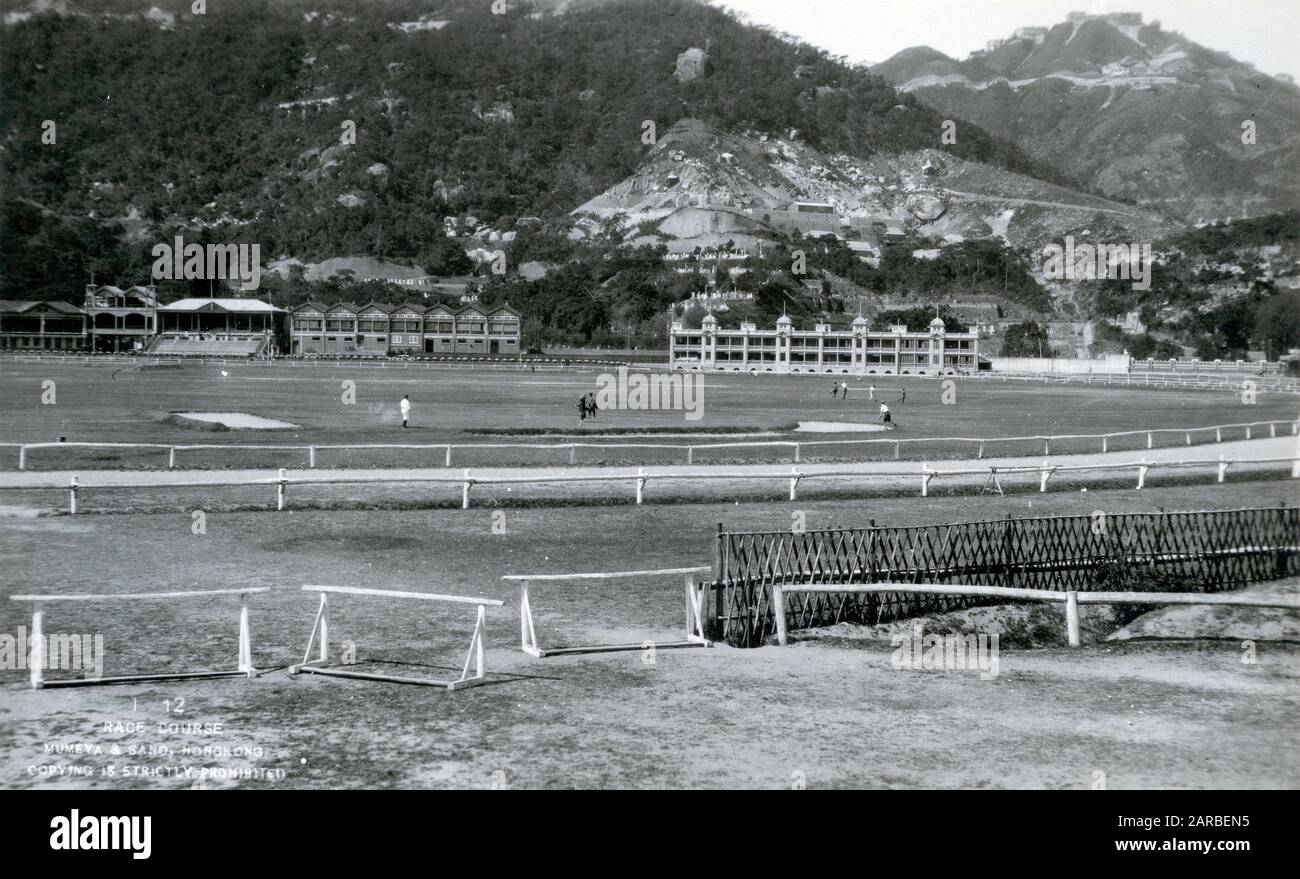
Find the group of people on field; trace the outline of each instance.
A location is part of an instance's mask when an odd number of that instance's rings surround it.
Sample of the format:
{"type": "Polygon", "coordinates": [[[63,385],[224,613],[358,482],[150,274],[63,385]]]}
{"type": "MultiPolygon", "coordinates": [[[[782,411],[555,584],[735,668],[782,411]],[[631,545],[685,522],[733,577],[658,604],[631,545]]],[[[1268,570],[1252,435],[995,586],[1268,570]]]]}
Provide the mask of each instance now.
{"type": "Polygon", "coordinates": [[[580,421],[584,421],[589,418],[594,419],[598,408],[594,392],[587,394],[580,398],[577,404],[580,416],[580,421]]]}
{"type": "MultiPolygon", "coordinates": [[[[894,427],[891,411],[883,399],[879,399],[879,414],[883,424],[890,428],[894,427]]],[[[848,382],[833,382],[832,391],[832,397],[847,401],[849,390],[848,382]]],[[[873,384],[868,387],[868,396],[870,401],[877,401],[877,387],[873,384]]],[[[907,393],[905,388],[900,388],[897,400],[899,404],[905,403],[907,393]]]]}

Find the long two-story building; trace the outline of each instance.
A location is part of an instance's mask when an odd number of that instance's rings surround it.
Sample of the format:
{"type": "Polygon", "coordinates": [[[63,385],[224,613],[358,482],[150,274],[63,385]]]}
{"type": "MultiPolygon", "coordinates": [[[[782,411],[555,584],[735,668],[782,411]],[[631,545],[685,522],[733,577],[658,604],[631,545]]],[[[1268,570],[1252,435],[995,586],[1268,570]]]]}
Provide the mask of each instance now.
{"type": "Polygon", "coordinates": [[[926,332],[914,332],[899,324],[886,331],[871,330],[866,318],[855,318],[851,330],[835,330],[828,324],[818,323],[812,331],[795,330],[789,316],[778,318],[775,330],[761,330],[753,323],[743,322],[738,330],[721,329],[715,316],[705,316],[699,330],[688,329],[679,321],[673,321],[669,336],[671,369],[690,370],[781,373],[824,373],[866,375],[933,375],[975,372],[978,368],[978,333],[948,333],[942,320],[936,317],[926,332]]]}
{"type": "Polygon", "coordinates": [[[405,304],[396,306],[374,303],[359,307],[344,303],[327,306],[309,302],[290,310],[290,353],[296,355],[310,354],[435,355],[516,355],[520,353],[521,314],[507,305],[490,308],[469,304],[458,308],[439,303],[432,306],[405,304]]]}

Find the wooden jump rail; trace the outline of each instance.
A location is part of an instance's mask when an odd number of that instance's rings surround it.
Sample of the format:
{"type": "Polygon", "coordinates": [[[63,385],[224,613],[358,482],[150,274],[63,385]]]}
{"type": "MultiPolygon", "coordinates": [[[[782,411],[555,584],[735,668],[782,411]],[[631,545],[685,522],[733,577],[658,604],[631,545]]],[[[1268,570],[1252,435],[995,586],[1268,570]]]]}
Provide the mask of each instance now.
{"type": "Polygon", "coordinates": [[[1043,455],[1051,455],[1052,444],[1064,441],[1101,440],[1100,452],[1108,452],[1111,439],[1146,436],[1146,448],[1154,448],[1155,435],[1184,435],[1184,445],[1193,446],[1193,435],[1214,431],[1214,443],[1222,442],[1224,431],[1244,429],[1244,439],[1254,439],[1256,429],[1267,429],[1269,438],[1277,436],[1279,424],[1293,435],[1300,435],[1300,420],[1279,420],[1213,425],[1204,427],[1143,429],[1097,434],[1035,435],[1008,437],[867,438],[840,440],[783,440],[681,444],[664,443],[584,442],[552,443],[473,443],[263,444],[192,444],[76,442],[4,443],[0,445],[18,449],[18,470],[26,470],[28,451],[51,448],[93,448],[168,451],[168,469],[176,469],[178,451],[290,451],[308,453],[308,468],[316,468],[318,451],[395,450],[441,450],[444,467],[452,467],[454,450],[522,449],[567,452],[569,465],[576,465],[578,449],[612,450],[617,449],[663,450],[684,453],[686,464],[693,464],[696,451],[745,448],[762,449],[783,448],[792,450],[794,463],[799,463],[805,449],[851,446],[893,445],[894,460],[900,460],[902,446],[924,444],[974,444],[979,458],[984,458],[987,445],[1000,443],[1043,442],[1043,455]]]}
{"type": "Polygon", "coordinates": [[[614,580],[685,575],[686,619],[686,633],[684,641],[653,642],[655,648],[711,647],[713,643],[705,637],[702,613],[702,589],[697,587],[694,575],[712,572],[711,565],[679,568],[614,572],[559,574],[506,575],[502,579],[508,582],[518,582],[520,591],[521,651],[535,658],[562,655],[639,650],[645,649],[645,644],[611,644],[547,648],[541,648],[537,634],[529,587],[531,583],[550,583],[586,580],[614,580]]]}
{"type": "Polygon", "coordinates": [[[838,593],[914,593],[1003,598],[1016,601],[1065,602],[1068,645],[1074,649],[1081,645],[1078,604],[1153,604],[1214,605],[1275,608],[1300,610],[1300,599],[1249,595],[1162,592],[1056,591],[963,584],[880,583],[862,584],[802,584],[773,582],[773,606],[779,645],[786,646],[788,638],[785,594],[805,592],[838,593]]]}
{"type": "Polygon", "coordinates": [[[248,587],[246,588],[138,593],[29,594],[9,596],[11,601],[34,603],[31,636],[32,650],[29,660],[30,680],[33,689],[135,682],[242,676],[252,679],[259,674],[252,662],[247,595],[269,592],[270,587],[248,587]],[[160,599],[203,598],[219,595],[240,595],[238,663],[236,670],[174,673],[146,673],[74,680],[44,680],[43,673],[46,657],[43,635],[44,603],[70,602],[137,601],[160,599]]]}
{"type": "Polygon", "coordinates": [[[481,683],[486,680],[485,660],[486,606],[500,607],[504,604],[500,600],[470,596],[350,587],[315,585],[302,585],[301,591],[320,594],[320,602],[303,661],[288,668],[291,675],[307,673],[336,677],[440,687],[453,691],[481,683]],[[329,662],[329,594],[336,594],[431,601],[477,605],[476,621],[460,677],[453,680],[441,680],[360,672],[324,666],[329,662]],[[310,658],[319,633],[318,657],[314,660],[310,658]],[[474,674],[469,673],[473,664],[474,674]]]}

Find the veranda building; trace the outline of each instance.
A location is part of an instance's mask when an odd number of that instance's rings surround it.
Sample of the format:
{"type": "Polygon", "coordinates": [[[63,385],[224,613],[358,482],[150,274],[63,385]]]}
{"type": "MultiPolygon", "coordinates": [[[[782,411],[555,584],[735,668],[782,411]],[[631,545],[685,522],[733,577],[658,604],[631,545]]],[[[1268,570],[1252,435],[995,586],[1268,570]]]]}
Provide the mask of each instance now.
{"type": "Polygon", "coordinates": [[[291,354],[452,355],[519,355],[521,313],[505,305],[486,309],[472,304],[457,308],[440,303],[429,307],[407,303],[396,307],[374,302],[359,308],[342,302],[329,307],[311,301],[291,310],[291,354]]]}
{"type": "Polygon", "coordinates": [[[855,318],[851,330],[835,330],[827,323],[818,323],[812,331],[794,329],[792,320],[786,315],[778,319],[774,330],[761,330],[751,322],[742,323],[739,329],[721,329],[715,316],[707,315],[699,330],[686,329],[680,320],[673,320],[669,336],[671,369],[691,370],[780,373],[823,373],[865,375],[932,375],[974,372],[978,370],[978,334],[973,332],[947,332],[943,321],[936,317],[925,332],[912,332],[902,325],[891,326],[888,331],[871,330],[867,318],[855,318]]]}

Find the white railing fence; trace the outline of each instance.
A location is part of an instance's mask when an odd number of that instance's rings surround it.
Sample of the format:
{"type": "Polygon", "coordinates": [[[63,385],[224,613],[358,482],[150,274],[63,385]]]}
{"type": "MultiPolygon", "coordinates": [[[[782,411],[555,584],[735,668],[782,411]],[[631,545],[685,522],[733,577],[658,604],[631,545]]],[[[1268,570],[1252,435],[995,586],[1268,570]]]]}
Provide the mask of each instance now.
{"type": "MultiPolygon", "coordinates": [[[[319,453],[330,451],[399,451],[423,450],[441,452],[443,467],[453,467],[453,451],[512,450],[539,450],[567,454],[568,465],[578,464],[578,450],[661,450],[684,456],[684,463],[694,465],[696,453],[728,449],[786,449],[792,453],[794,462],[799,464],[806,450],[877,446],[892,447],[894,460],[901,460],[902,448],[923,445],[953,445],[975,450],[977,458],[984,458],[989,447],[1041,441],[1044,455],[1053,455],[1052,448],[1064,443],[1100,443],[1096,451],[1109,452],[1112,440],[1130,437],[1145,437],[1147,449],[1155,448],[1156,437],[1182,437],[1184,446],[1222,442],[1252,439],[1282,435],[1300,435],[1300,420],[1273,420],[1184,428],[1154,428],[1091,434],[1032,435],[1005,437],[984,437],[868,438],[837,440],[784,440],[682,444],[678,443],[596,442],[536,443],[474,443],[253,444],[184,444],[85,442],[0,443],[0,447],[16,448],[18,470],[26,470],[31,452],[47,449],[126,449],[167,452],[169,470],[177,467],[179,452],[283,451],[307,454],[307,467],[316,468],[319,453]]],[[[1076,447],[1069,454],[1082,453],[1076,447]]]]}
{"type": "Polygon", "coordinates": [[[1292,478],[1300,478],[1300,455],[1251,459],[1228,459],[1221,455],[1218,459],[1183,461],[1132,461],[1102,464],[1057,465],[1045,460],[1040,466],[990,467],[939,470],[922,463],[919,471],[866,472],[846,469],[805,471],[793,466],[789,473],[712,472],[647,472],[642,466],[633,474],[554,474],[519,476],[474,476],[468,468],[460,476],[439,476],[418,474],[385,476],[337,475],[310,475],[290,477],[282,467],[277,477],[122,483],[85,483],[74,473],[66,486],[50,483],[0,485],[0,491],[68,491],[68,514],[77,515],[80,495],[88,491],[169,491],[183,489],[264,486],[276,488],[276,510],[285,510],[290,486],[349,485],[446,485],[461,488],[461,509],[469,509],[473,487],[514,485],[632,483],[634,504],[644,504],[646,485],[653,480],[667,482],[728,481],[751,482],[789,482],[789,501],[797,500],[800,482],[827,479],[870,481],[920,478],[920,496],[929,497],[931,481],[941,477],[986,477],[981,493],[993,486],[1001,494],[1003,477],[1032,474],[1039,478],[1039,492],[1047,492],[1050,479],[1057,474],[1076,473],[1136,472],[1136,489],[1144,489],[1149,471],[1201,468],[1214,468],[1217,483],[1224,483],[1228,467],[1265,467],[1278,464],[1290,464],[1292,478]]]}

